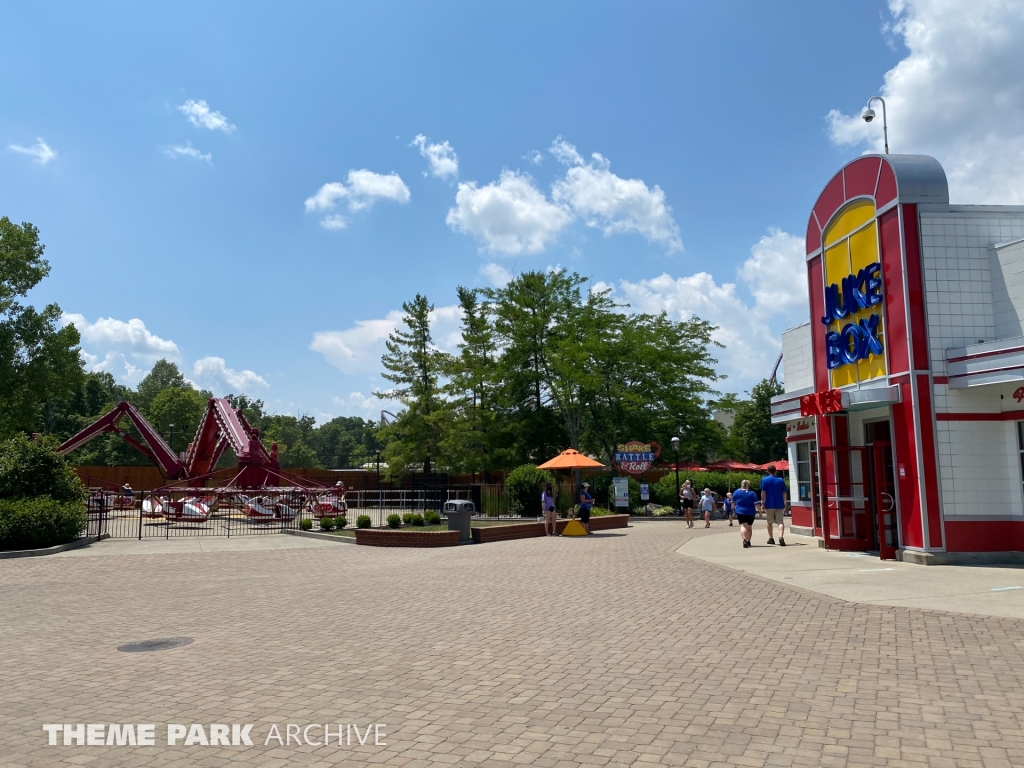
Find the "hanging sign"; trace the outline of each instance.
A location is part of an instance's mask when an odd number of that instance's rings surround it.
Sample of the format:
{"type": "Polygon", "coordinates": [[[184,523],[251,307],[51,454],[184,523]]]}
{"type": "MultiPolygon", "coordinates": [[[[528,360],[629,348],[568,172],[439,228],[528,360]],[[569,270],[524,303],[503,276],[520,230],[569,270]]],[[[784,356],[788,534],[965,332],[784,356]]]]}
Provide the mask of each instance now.
{"type": "Polygon", "coordinates": [[[659,444],[652,442],[631,441],[627,443],[618,445],[614,455],[614,465],[620,470],[629,474],[639,475],[648,470],[660,454],[661,448],[659,444]]]}
{"type": "Polygon", "coordinates": [[[649,484],[640,484],[640,497],[641,501],[649,501],[650,498],[649,493],[649,484]]]}

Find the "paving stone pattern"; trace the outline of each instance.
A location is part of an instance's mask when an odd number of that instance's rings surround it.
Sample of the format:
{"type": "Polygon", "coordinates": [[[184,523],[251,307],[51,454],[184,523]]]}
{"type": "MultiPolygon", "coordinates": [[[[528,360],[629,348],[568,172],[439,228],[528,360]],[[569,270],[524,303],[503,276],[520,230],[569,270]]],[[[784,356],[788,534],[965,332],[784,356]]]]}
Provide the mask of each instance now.
{"type": "Polygon", "coordinates": [[[1024,765],[1024,622],[846,603],[685,557],[674,550],[702,530],[666,523],[644,523],[578,540],[541,538],[440,550],[397,550],[342,546],[255,552],[0,560],[0,766],[183,766],[623,766],[981,766],[995,768],[1024,765]],[[166,723],[254,723],[254,747],[48,747],[43,722],[157,723],[158,745],[166,723]],[[387,723],[387,747],[263,746],[268,724],[325,722],[387,723]],[[195,637],[192,645],[155,653],[117,653],[124,642],[177,636],[195,637]]]}

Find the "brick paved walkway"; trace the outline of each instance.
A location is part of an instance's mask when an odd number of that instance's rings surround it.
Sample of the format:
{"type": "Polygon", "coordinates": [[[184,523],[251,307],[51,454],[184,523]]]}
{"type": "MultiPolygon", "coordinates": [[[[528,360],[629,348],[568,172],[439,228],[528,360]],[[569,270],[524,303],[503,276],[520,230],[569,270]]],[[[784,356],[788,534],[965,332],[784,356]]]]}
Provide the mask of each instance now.
{"type": "Polygon", "coordinates": [[[673,523],[648,524],[583,540],[534,539],[447,550],[385,550],[343,546],[260,552],[0,560],[0,766],[228,766],[232,765],[559,766],[1021,766],[1024,758],[1024,622],[851,604],[741,574],[673,553],[693,532],[673,523]],[[48,747],[41,727],[44,722],[156,723],[159,745],[167,723],[254,723],[254,747],[48,747]],[[388,747],[264,747],[268,723],[315,723],[386,722],[388,747]],[[189,647],[149,654],[120,654],[115,647],[130,641],[184,635],[197,639],[189,647]]]}

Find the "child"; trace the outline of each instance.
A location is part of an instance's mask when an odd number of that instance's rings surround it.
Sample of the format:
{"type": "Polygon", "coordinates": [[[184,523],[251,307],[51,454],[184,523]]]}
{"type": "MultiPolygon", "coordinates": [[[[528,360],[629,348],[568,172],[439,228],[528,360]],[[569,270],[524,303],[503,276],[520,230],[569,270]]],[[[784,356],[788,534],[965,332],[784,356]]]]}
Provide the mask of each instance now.
{"type": "Polygon", "coordinates": [[[711,491],[709,488],[705,488],[700,501],[701,510],[704,514],[705,528],[710,528],[710,523],[712,510],[715,508],[715,501],[711,491]]]}
{"type": "Polygon", "coordinates": [[[729,526],[733,527],[733,510],[732,493],[728,491],[723,503],[724,511],[729,521],[729,526]]]}

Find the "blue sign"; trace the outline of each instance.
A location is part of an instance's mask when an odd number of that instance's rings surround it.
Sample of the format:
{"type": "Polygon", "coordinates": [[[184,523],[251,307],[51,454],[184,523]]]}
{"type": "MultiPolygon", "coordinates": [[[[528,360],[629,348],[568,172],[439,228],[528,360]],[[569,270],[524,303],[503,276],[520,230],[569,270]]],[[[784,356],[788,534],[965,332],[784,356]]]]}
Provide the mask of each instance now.
{"type": "Polygon", "coordinates": [[[854,322],[853,318],[858,312],[882,304],[880,263],[873,262],[858,272],[842,279],[841,284],[832,284],[825,287],[825,315],[820,321],[826,326],[847,318],[851,319],[839,332],[829,331],[825,337],[827,366],[829,370],[883,353],[883,344],[877,333],[882,319],[878,312],[854,322]]]}

